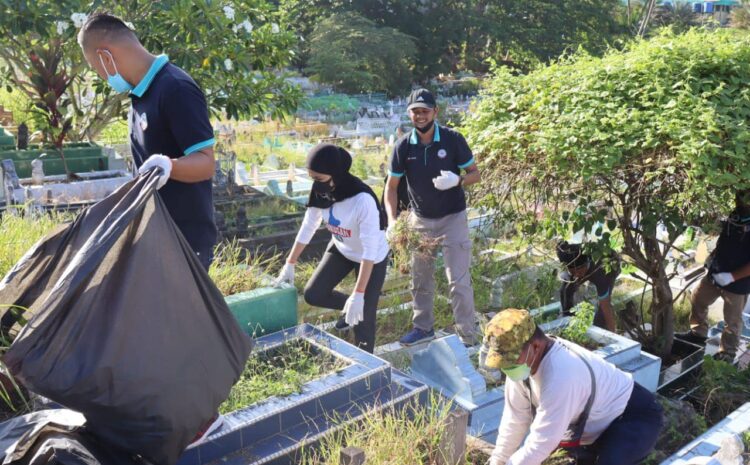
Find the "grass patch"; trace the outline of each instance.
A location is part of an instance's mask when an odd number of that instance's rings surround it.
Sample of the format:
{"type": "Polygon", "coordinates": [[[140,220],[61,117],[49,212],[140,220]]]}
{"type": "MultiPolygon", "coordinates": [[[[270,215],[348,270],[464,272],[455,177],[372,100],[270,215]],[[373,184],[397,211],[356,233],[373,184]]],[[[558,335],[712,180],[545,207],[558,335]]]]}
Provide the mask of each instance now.
{"type": "Polygon", "coordinates": [[[702,374],[699,384],[700,388],[696,399],[698,403],[697,407],[702,408],[702,413],[709,427],[716,424],[732,412],[750,400],[750,368],[740,369],[729,363],[715,360],[709,356],[705,356],[702,368],[702,374]]]}
{"type": "Polygon", "coordinates": [[[284,344],[279,347],[251,355],[248,359],[244,370],[238,382],[233,386],[227,399],[219,408],[220,413],[225,414],[251,405],[274,396],[281,397],[301,392],[303,386],[308,382],[346,367],[347,363],[328,352],[303,339],[298,339],[284,344]]]}
{"type": "MultiPolygon", "coordinates": [[[[408,308],[390,313],[386,315],[377,315],[376,346],[392,343],[397,341],[409,331],[412,327],[413,308],[409,305],[408,308]]],[[[436,298],[434,305],[434,312],[435,320],[434,327],[435,331],[442,329],[449,329],[454,323],[451,304],[449,299],[441,298],[436,298]]],[[[437,292],[436,295],[444,295],[437,292]]]]}
{"type": "MultiPolygon", "coordinates": [[[[28,392],[14,380],[4,365],[0,363],[0,422],[18,416],[23,415],[32,411],[31,404],[30,406],[28,392]]],[[[7,349],[8,344],[2,343],[5,346],[1,348],[0,353],[7,349]]]]}
{"type": "Polygon", "coordinates": [[[259,252],[252,254],[240,246],[236,240],[219,243],[215,249],[214,260],[209,270],[209,276],[222,293],[226,296],[251,290],[268,285],[267,278],[272,275],[271,270],[277,269],[281,260],[281,255],[265,255],[259,252]]]}
{"type": "Polygon", "coordinates": [[[37,213],[28,208],[21,208],[16,215],[8,210],[0,216],[0,277],[5,275],[23,256],[35,243],[61,226],[72,219],[72,215],[64,213],[37,213]]]}
{"type": "Polygon", "coordinates": [[[670,399],[657,395],[657,399],[662,407],[664,414],[664,425],[658,436],[654,451],[643,461],[644,465],[658,465],[664,461],[682,447],[707,430],[707,425],[704,417],[697,412],[689,402],[670,399]]]}
{"type": "Polygon", "coordinates": [[[502,300],[501,307],[509,308],[534,309],[559,300],[559,293],[560,283],[557,277],[557,268],[553,266],[545,267],[540,268],[536,273],[521,273],[506,284],[502,291],[502,300]]]}
{"type": "Polygon", "coordinates": [[[225,220],[235,220],[239,216],[244,216],[248,224],[253,224],[280,219],[288,218],[291,215],[304,215],[304,208],[298,203],[278,197],[269,197],[258,200],[233,202],[222,205],[222,208],[225,220]]]}
{"type": "MultiPolygon", "coordinates": [[[[439,404],[434,398],[430,403],[431,407],[423,407],[412,404],[398,411],[390,410],[383,412],[368,412],[361,423],[349,425],[323,439],[319,447],[303,451],[299,465],[340,465],[340,452],[345,447],[357,447],[364,450],[367,464],[378,465],[400,465],[404,464],[415,465],[430,465],[441,462],[439,446],[441,442],[449,412],[448,406],[439,404]]],[[[478,465],[486,463],[487,458],[483,456],[472,457],[472,454],[467,454],[467,460],[461,465],[478,465]]]]}

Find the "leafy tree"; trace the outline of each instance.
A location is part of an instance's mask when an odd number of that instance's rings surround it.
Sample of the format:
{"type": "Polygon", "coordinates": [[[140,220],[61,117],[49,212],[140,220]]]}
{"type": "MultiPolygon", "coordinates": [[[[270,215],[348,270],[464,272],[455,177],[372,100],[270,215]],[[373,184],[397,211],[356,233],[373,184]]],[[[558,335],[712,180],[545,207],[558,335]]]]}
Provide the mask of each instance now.
{"type": "Polygon", "coordinates": [[[310,58],[307,70],[319,81],[332,84],[337,90],[353,93],[362,92],[383,91],[393,94],[399,94],[409,88],[412,76],[410,68],[415,52],[413,38],[388,27],[379,27],[373,22],[354,13],[339,13],[331,16],[321,21],[315,28],[310,41],[310,58]]]}
{"type": "Polygon", "coordinates": [[[146,48],[155,53],[168,53],[171,61],[187,70],[204,90],[211,110],[215,114],[223,113],[232,118],[243,116],[278,115],[294,109],[301,94],[285,81],[278,71],[289,62],[294,38],[278,20],[278,11],[267,0],[213,2],[209,0],[156,2],[97,0],[1,0],[0,5],[0,82],[28,96],[41,119],[36,126],[43,130],[46,143],[61,146],[63,140],[79,141],[96,137],[108,123],[124,116],[126,96],[116,94],[87,67],[75,37],[87,14],[96,9],[107,10],[130,22],[146,48]]]}
{"type": "Polygon", "coordinates": [[[529,52],[538,59],[544,62],[555,59],[566,51],[575,51],[580,47],[590,52],[599,53],[606,49],[623,30],[615,21],[615,11],[622,8],[620,0],[532,0],[521,2],[510,0],[487,0],[484,15],[487,21],[499,23],[498,27],[493,28],[494,34],[489,35],[494,41],[496,54],[529,52]]]}
{"type": "Polygon", "coordinates": [[[354,13],[382,26],[394,28],[414,38],[416,52],[413,73],[417,80],[424,81],[438,74],[466,70],[487,71],[489,59],[511,62],[524,66],[556,58],[566,50],[575,50],[580,46],[592,52],[600,52],[626,31],[619,18],[625,21],[625,6],[618,0],[492,0],[422,0],[418,1],[388,0],[281,0],[282,10],[301,38],[299,65],[304,67],[308,64],[310,40],[315,25],[324,18],[333,14],[354,13]]]}
{"type": "Polygon", "coordinates": [[[692,4],[686,3],[668,3],[659,6],[653,19],[654,25],[661,26],[669,26],[673,28],[675,32],[683,32],[692,27],[699,25],[699,19],[692,9],[692,4]]]}
{"type": "Polygon", "coordinates": [[[750,96],[744,83],[750,70],[750,37],[730,30],[709,32],[694,30],[679,36],[667,31],[650,40],[638,40],[621,51],[612,51],[599,59],[583,53],[520,76],[500,68],[466,124],[465,133],[484,164],[483,201],[488,207],[513,209],[518,227],[526,234],[550,238],[579,230],[594,231],[594,239],[586,246],[594,256],[601,256],[608,246],[620,242],[623,255],[652,286],[652,310],[653,340],[647,341],[662,354],[669,354],[673,338],[673,294],[668,281],[676,272],[667,268],[666,260],[677,238],[689,224],[701,225],[714,224],[717,215],[731,209],[734,189],[750,187],[750,131],[746,128],[750,112],[750,96]],[[658,233],[661,224],[666,228],[666,236],[658,233]]]}

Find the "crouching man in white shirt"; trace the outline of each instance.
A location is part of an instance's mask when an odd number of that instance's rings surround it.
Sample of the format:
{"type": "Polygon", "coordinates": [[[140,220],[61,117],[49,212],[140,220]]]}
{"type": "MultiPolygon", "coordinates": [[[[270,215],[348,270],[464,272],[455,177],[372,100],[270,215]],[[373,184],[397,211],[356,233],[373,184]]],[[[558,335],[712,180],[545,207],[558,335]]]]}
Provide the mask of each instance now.
{"type": "Polygon", "coordinates": [[[483,352],[487,354],[484,362],[487,367],[499,369],[506,374],[504,410],[495,447],[490,460],[490,465],[539,465],[558,448],[564,448],[574,456],[584,458],[597,465],[633,465],[641,463],[653,449],[662,425],[662,410],[653,394],[633,381],[631,376],[594,354],[570,342],[550,337],[543,333],[526,310],[509,309],[502,311],[491,320],[485,331],[483,352]]]}

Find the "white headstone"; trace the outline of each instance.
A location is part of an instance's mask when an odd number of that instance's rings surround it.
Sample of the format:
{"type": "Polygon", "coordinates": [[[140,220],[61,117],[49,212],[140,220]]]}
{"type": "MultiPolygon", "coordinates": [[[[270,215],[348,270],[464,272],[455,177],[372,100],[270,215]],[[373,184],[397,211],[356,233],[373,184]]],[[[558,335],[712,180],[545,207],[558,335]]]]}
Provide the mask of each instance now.
{"type": "Polygon", "coordinates": [[[31,161],[32,173],[31,172],[32,183],[35,185],[42,185],[44,182],[44,178],[43,163],[41,159],[36,159],[31,161]]]}
{"type": "Polygon", "coordinates": [[[252,164],[251,167],[251,171],[252,181],[254,186],[259,186],[261,183],[260,178],[259,169],[257,164],[252,164]]]}
{"type": "Polygon", "coordinates": [[[274,170],[278,170],[280,165],[279,166],[279,161],[277,156],[274,154],[270,154],[265,160],[265,166],[266,166],[274,170]]]}

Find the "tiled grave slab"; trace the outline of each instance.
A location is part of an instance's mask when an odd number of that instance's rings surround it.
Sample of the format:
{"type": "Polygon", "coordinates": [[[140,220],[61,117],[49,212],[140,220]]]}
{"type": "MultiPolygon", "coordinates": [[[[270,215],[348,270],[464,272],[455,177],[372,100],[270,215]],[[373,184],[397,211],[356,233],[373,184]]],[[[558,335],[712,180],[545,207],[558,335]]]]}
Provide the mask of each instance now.
{"type": "Polygon", "coordinates": [[[324,435],[348,422],[358,420],[366,410],[397,406],[415,399],[425,402],[427,389],[425,385],[394,372],[388,363],[310,325],[305,324],[256,339],[255,352],[274,349],[286,343],[301,339],[349,363],[345,368],[307,383],[300,393],[281,398],[274,397],[226,415],[224,424],[202,444],[187,448],[177,465],[238,464],[248,465],[273,464],[291,464],[298,450],[316,443],[324,435]]]}
{"type": "Polygon", "coordinates": [[[724,439],[733,434],[741,434],[750,430],[750,403],[746,403],[706,432],[682,448],[666,460],[661,463],[661,465],[684,465],[689,463],[691,459],[698,457],[710,457],[719,450],[721,444],[724,439]]]}

